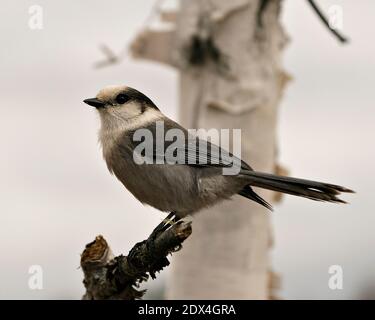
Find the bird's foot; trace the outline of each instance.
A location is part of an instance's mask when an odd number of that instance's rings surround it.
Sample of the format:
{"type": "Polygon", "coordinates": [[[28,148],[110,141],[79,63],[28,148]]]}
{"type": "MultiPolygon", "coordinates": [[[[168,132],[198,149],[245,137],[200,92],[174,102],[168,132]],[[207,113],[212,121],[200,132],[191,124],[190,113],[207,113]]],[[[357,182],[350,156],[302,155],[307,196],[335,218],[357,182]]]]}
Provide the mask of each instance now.
{"type": "Polygon", "coordinates": [[[147,244],[150,249],[153,247],[153,244],[157,236],[159,235],[168,229],[180,220],[182,220],[173,212],[171,212],[153,231],[149,237],[147,241],[147,244]]]}
{"type": "Polygon", "coordinates": [[[161,233],[165,231],[175,224],[177,222],[181,219],[179,218],[178,218],[174,212],[171,212],[153,231],[151,235],[151,237],[155,237],[161,233]]]}

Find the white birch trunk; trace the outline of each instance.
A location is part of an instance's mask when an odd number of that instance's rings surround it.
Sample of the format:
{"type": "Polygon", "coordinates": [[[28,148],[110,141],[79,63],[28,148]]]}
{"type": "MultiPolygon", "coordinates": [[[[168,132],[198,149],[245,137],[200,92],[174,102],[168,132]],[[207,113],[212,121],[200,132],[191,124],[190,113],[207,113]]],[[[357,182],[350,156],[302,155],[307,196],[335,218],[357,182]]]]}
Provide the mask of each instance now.
{"type": "MultiPolygon", "coordinates": [[[[258,26],[257,14],[261,0],[182,0],[175,31],[168,34],[164,33],[144,34],[135,41],[132,47],[132,52],[134,56],[171,64],[179,68],[181,76],[180,109],[179,121],[187,128],[217,128],[242,129],[242,158],[256,170],[267,172],[275,172],[276,145],[277,109],[287,76],[282,68],[281,61],[282,51],[287,41],[280,24],[280,0],[270,0],[262,16],[262,26],[258,26]],[[203,16],[209,21],[215,44],[227,57],[230,68],[229,74],[219,74],[213,65],[208,64],[202,67],[194,67],[188,64],[184,55],[185,49],[192,35],[199,32],[198,21],[203,16]],[[163,46],[155,46],[156,39],[160,39],[163,46]]],[[[237,195],[231,200],[197,214],[193,219],[193,235],[185,242],[183,250],[173,257],[167,287],[167,299],[266,299],[270,297],[269,249],[272,242],[270,215],[265,208],[237,195]]],[[[264,190],[256,190],[265,200],[272,202],[272,193],[264,190]]]]}

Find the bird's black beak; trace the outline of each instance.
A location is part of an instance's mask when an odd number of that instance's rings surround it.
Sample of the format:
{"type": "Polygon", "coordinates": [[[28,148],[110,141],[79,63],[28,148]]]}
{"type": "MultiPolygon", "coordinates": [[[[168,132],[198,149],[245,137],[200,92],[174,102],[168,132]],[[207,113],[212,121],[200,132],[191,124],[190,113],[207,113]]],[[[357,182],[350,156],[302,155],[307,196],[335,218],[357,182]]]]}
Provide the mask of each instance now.
{"type": "Polygon", "coordinates": [[[100,108],[104,108],[105,104],[105,103],[101,101],[96,98],[92,98],[88,99],[85,99],[83,102],[98,109],[100,108]]]}

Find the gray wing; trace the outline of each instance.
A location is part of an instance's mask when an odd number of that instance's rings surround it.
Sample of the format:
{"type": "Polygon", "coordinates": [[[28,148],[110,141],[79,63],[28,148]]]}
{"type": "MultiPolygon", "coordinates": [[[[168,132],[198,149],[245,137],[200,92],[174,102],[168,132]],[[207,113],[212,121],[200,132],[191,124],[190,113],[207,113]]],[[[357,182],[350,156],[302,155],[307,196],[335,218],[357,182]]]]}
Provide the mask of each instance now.
{"type": "MultiPolygon", "coordinates": [[[[165,119],[163,124],[165,133],[170,129],[179,129],[183,134],[184,138],[179,141],[175,140],[169,141],[164,137],[157,139],[156,130],[156,124],[153,123],[146,127],[152,134],[153,139],[152,144],[152,152],[149,160],[156,164],[159,159],[163,163],[182,164],[201,168],[210,167],[222,168],[236,166],[242,170],[249,171],[254,171],[247,163],[236,157],[229,152],[212,143],[203,140],[193,136],[189,135],[188,131],[178,124],[169,119],[165,119]],[[164,151],[169,150],[169,152],[164,151]]],[[[250,185],[246,185],[237,193],[240,195],[256,202],[271,210],[272,206],[254,192],[250,185]]],[[[134,148],[140,143],[130,137],[134,148]]],[[[134,131],[129,134],[134,136],[134,131]]]]}
{"type": "MultiPolygon", "coordinates": [[[[196,167],[227,167],[238,166],[243,170],[253,170],[248,164],[221,147],[192,135],[184,128],[175,122],[166,118],[163,122],[163,135],[157,134],[157,130],[161,127],[157,128],[157,124],[153,123],[148,126],[143,128],[149,130],[152,135],[152,154],[144,155],[149,157],[149,161],[153,163],[158,163],[183,164],[196,167]],[[180,132],[184,136],[177,136],[177,134],[169,141],[167,135],[168,130],[177,130],[171,133],[172,137],[176,131],[180,132]]],[[[134,148],[140,143],[145,141],[134,141],[134,130],[129,136],[134,148]]]]}

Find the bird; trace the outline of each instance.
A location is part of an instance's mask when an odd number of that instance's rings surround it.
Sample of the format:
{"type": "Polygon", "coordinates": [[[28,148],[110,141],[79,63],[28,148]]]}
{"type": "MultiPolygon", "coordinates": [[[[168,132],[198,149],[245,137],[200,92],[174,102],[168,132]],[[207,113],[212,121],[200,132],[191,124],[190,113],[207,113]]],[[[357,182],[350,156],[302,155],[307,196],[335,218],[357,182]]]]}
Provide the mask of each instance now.
{"type": "Polygon", "coordinates": [[[163,114],[151,99],[136,89],[123,85],[106,86],[94,97],[83,101],[97,110],[100,117],[99,141],[101,145],[104,159],[110,172],[142,203],[153,207],[163,212],[169,213],[165,221],[176,221],[238,195],[254,201],[270,210],[274,210],[271,205],[254,191],[253,187],[261,188],[318,201],[337,203],[347,203],[338,197],[342,193],[353,193],[354,191],[338,185],[291,177],[281,176],[254,170],[244,161],[234,156],[219,146],[192,135],[183,127],[163,114]],[[148,154],[148,161],[139,162],[140,153],[138,148],[142,142],[137,136],[141,132],[150,132],[151,150],[148,154]],[[172,129],[185,135],[183,142],[173,146],[173,142],[157,134],[157,126],[161,123],[165,132],[172,129]],[[161,153],[158,144],[164,146],[163,151],[171,146],[173,155],[179,154],[183,161],[173,163],[167,160],[166,154],[161,153]],[[236,174],[223,174],[223,169],[232,166],[237,166],[236,174]],[[205,149],[201,148],[202,142],[207,144],[205,149]]]}

